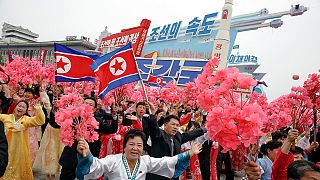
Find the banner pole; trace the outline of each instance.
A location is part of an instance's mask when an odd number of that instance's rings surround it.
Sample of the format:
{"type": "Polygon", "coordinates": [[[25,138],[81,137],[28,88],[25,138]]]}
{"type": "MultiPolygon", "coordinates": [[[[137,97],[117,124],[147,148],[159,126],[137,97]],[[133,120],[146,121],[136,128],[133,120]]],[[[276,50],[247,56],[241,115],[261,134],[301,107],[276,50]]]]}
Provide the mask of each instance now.
{"type": "Polygon", "coordinates": [[[140,78],[140,82],[143,90],[145,100],[148,102],[149,102],[146,91],[143,81],[141,77],[141,75],[138,67],[137,60],[135,54],[135,52],[133,50],[132,45],[131,48],[135,61],[137,71],[140,78]]]}
{"type": "MultiPolygon", "coordinates": [[[[57,66],[56,53],[55,42],[54,44],[54,62],[55,72],[55,76],[57,75],[57,66]]],[[[59,95],[58,94],[58,87],[57,82],[55,77],[55,86],[56,87],[54,87],[56,92],[55,95],[55,100],[58,100],[59,96],[58,98],[59,95]]]]}

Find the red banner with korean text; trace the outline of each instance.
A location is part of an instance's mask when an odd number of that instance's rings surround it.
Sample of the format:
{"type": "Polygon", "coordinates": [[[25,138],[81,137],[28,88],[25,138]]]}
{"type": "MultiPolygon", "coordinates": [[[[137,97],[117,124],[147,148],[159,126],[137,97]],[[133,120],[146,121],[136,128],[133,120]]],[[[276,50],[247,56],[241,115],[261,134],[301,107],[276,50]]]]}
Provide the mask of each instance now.
{"type": "Polygon", "coordinates": [[[147,34],[151,21],[147,19],[143,19],[140,24],[140,26],[135,27],[127,29],[123,29],[120,33],[113,34],[102,39],[98,50],[99,51],[101,52],[104,48],[118,48],[123,46],[130,42],[132,43],[132,47],[136,56],[140,56],[142,51],[147,34]]]}

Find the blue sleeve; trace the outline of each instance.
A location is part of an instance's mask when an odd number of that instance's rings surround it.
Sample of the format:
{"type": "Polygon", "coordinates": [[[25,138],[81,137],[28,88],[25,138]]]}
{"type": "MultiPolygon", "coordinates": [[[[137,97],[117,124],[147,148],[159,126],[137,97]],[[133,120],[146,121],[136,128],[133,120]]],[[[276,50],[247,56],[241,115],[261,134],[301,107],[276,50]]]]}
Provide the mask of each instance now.
{"type": "Polygon", "coordinates": [[[93,156],[91,153],[85,158],[83,158],[81,154],[77,154],[78,160],[78,164],[76,168],[76,173],[77,179],[82,180],[84,179],[84,175],[88,174],[90,171],[90,166],[92,165],[93,161],[93,156]]]}
{"type": "Polygon", "coordinates": [[[257,164],[264,169],[265,168],[265,164],[263,160],[259,158],[257,161],[257,164]]]}
{"type": "Polygon", "coordinates": [[[189,151],[186,151],[186,152],[178,154],[178,161],[175,167],[175,172],[173,178],[177,178],[178,177],[186,170],[189,165],[190,162],[190,158],[189,151]]]}

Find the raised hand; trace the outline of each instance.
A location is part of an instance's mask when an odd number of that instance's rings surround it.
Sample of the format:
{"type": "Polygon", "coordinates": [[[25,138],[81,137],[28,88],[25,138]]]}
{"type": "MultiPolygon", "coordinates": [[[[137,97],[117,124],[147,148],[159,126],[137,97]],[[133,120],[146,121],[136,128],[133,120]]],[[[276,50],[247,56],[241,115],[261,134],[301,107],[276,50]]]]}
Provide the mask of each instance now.
{"type": "Polygon", "coordinates": [[[259,167],[256,162],[252,161],[250,161],[246,164],[245,168],[244,168],[249,180],[260,180],[261,171],[259,167]]]}
{"type": "Polygon", "coordinates": [[[299,135],[299,131],[296,129],[292,129],[288,132],[288,136],[287,139],[291,142],[295,141],[295,140],[299,135]]]}
{"type": "Polygon", "coordinates": [[[150,110],[152,114],[155,114],[156,110],[155,106],[150,102],[148,102],[149,106],[150,106],[150,110]]]}
{"type": "Polygon", "coordinates": [[[78,142],[77,149],[78,153],[82,154],[82,155],[84,158],[88,156],[90,152],[89,146],[87,142],[82,138],[80,138],[78,142]]]}
{"type": "Polygon", "coordinates": [[[162,115],[163,117],[164,113],[165,112],[161,112],[157,114],[157,116],[156,120],[159,121],[162,115]]]}
{"type": "Polygon", "coordinates": [[[36,103],[35,101],[34,108],[41,108],[42,107],[39,101],[37,101],[36,103]]]}
{"type": "Polygon", "coordinates": [[[126,118],[134,121],[138,120],[138,118],[136,116],[132,115],[126,115],[126,118]]]}
{"type": "Polygon", "coordinates": [[[191,148],[189,152],[190,153],[190,157],[193,157],[191,156],[195,155],[199,154],[202,150],[202,144],[196,143],[191,143],[191,148]]]}
{"type": "Polygon", "coordinates": [[[312,142],[309,149],[315,149],[319,147],[319,146],[318,142],[314,142],[316,141],[312,142]]]}

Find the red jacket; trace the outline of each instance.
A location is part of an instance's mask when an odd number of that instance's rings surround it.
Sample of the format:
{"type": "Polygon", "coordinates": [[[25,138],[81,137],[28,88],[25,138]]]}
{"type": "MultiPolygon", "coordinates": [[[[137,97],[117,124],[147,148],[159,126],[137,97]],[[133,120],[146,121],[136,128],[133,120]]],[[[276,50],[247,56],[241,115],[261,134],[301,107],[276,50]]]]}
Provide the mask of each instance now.
{"type": "Polygon", "coordinates": [[[294,161],[294,157],[292,153],[290,151],[289,154],[284,154],[280,149],[277,153],[277,154],[273,163],[272,170],[272,180],[287,180],[287,169],[290,163],[294,161]]]}
{"type": "Polygon", "coordinates": [[[183,117],[180,118],[180,126],[182,126],[188,123],[189,123],[190,119],[191,121],[192,115],[188,113],[188,114],[183,117]]]}

